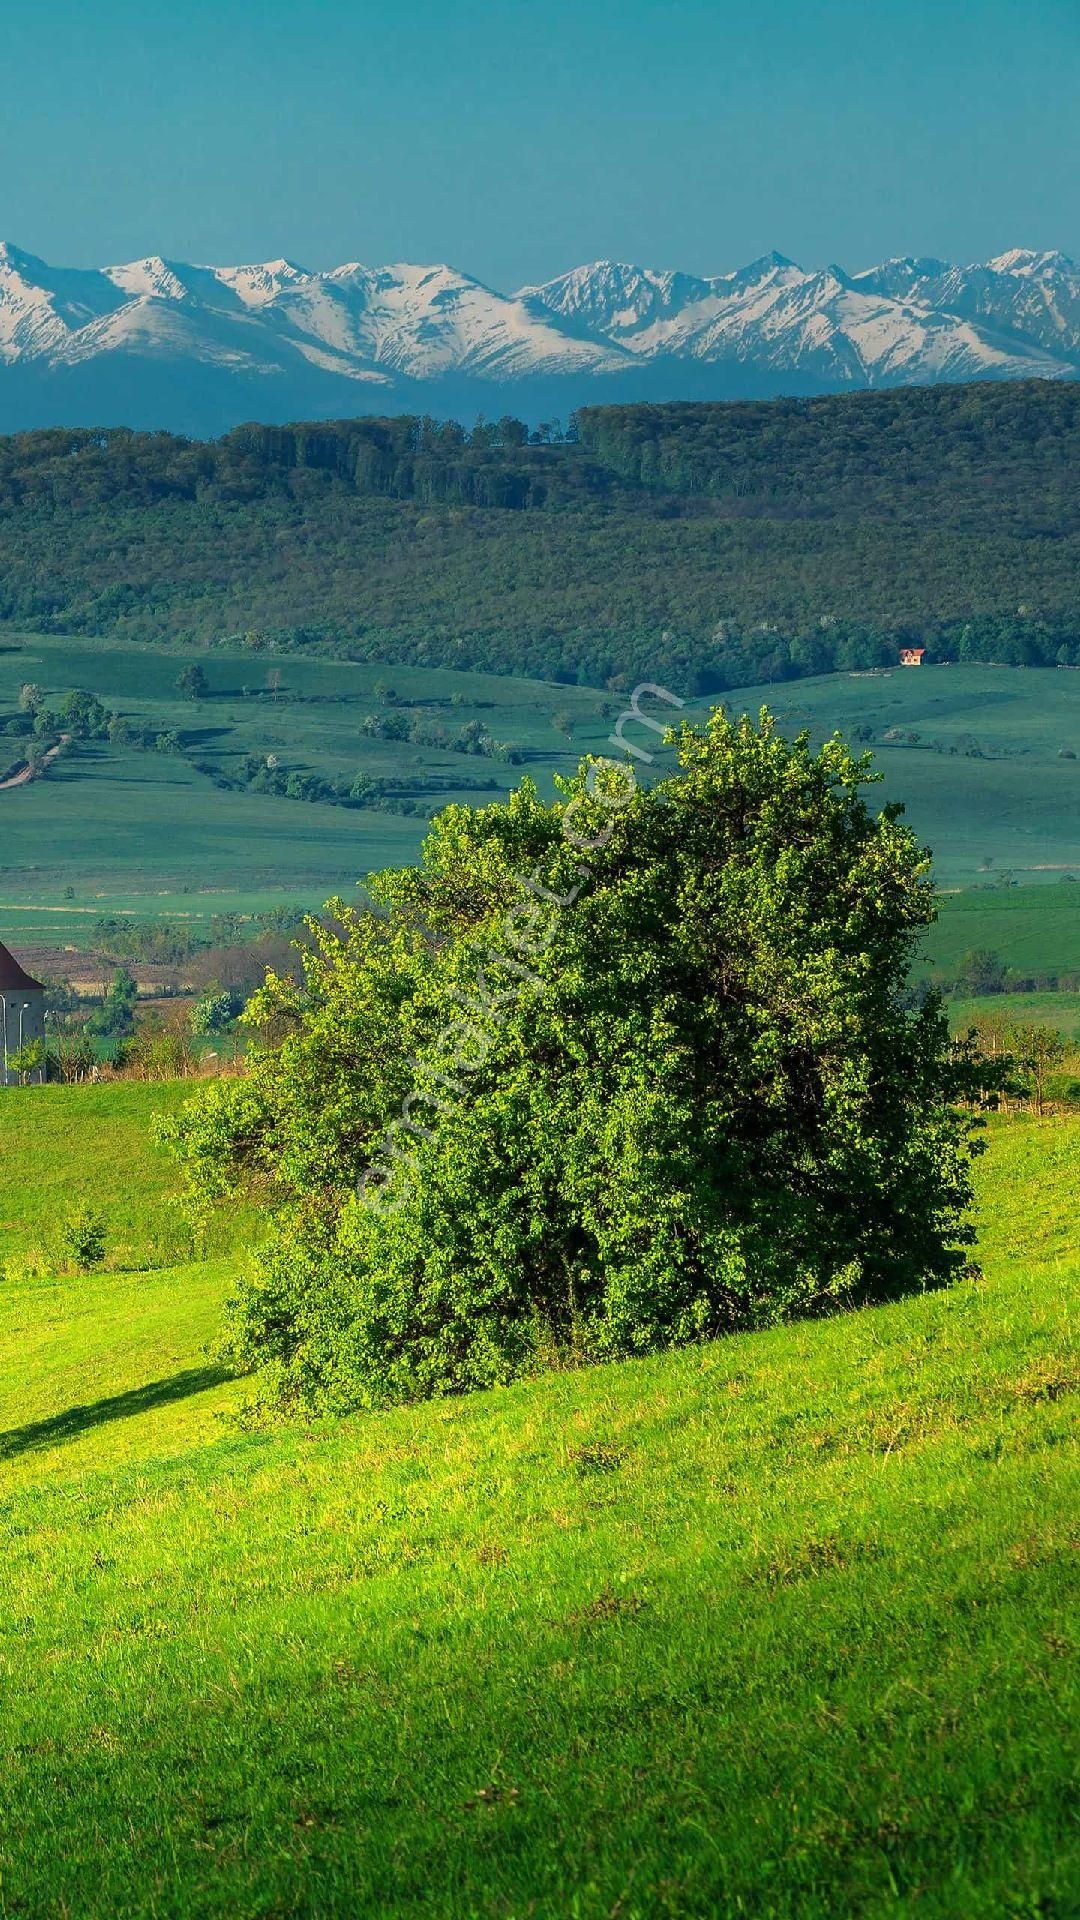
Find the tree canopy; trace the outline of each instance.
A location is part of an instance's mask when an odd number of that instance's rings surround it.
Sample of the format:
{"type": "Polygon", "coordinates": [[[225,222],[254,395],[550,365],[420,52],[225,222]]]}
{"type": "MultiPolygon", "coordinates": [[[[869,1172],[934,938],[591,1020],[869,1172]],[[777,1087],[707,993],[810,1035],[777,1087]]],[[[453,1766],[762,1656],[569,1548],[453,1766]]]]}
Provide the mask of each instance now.
{"type": "Polygon", "coordinates": [[[375,912],[331,902],[332,925],[314,924],[301,982],[270,977],[244,1016],[260,1038],[248,1076],[215,1084],[185,1111],[174,1138],[200,1196],[255,1185],[273,1211],[270,1238],[232,1306],[232,1349],[275,1396],[331,1407],[379,1403],[500,1383],[554,1355],[610,1358],[948,1281],[964,1261],[971,1130],[953,1104],[961,1079],[938,1003],[912,1008],[904,989],[914,945],[935,912],[926,856],[891,806],[874,815],[862,795],[869,768],[835,739],[814,755],[805,737],[785,742],[769,716],[734,722],[718,710],[705,730],[680,729],[680,773],[647,788],[634,781],[634,761],[586,761],[551,806],[526,781],[503,805],[449,808],[434,821],[419,867],[374,878],[375,912]]]}
{"type": "Polygon", "coordinates": [[[564,436],[507,419],[472,427],[417,416],[242,427],[210,444],[120,429],[48,431],[0,439],[0,623],[134,638],[321,648],[353,656],[509,672],[602,685],[614,676],[661,677],[687,694],[895,661],[899,644],[925,644],[937,658],[1025,665],[1080,665],[1080,500],[1072,477],[1080,466],[1080,384],[1028,381],[758,402],[587,407],[564,436]]]}

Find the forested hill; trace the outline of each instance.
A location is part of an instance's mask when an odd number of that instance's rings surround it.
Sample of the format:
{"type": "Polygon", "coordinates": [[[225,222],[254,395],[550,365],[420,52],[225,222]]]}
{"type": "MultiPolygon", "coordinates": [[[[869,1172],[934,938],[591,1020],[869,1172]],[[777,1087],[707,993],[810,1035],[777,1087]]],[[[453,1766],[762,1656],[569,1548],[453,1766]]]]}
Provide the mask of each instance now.
{"type": "Polygon", "coordinates": [[[0,439],[0,617],[7,625],[172,640],[281,645],[592,681],[647,675],[693,691],[891,659],[899,642],[922,641],[942,658],[1080,665],[1080,384],[1029,382],[904,390],[799,401],[586,408],[565,433],[554,423],[531,434],[513,418],[472,427],[413,417],[239,428],[215,443],[112,430],[49,431],[0,439]]]}

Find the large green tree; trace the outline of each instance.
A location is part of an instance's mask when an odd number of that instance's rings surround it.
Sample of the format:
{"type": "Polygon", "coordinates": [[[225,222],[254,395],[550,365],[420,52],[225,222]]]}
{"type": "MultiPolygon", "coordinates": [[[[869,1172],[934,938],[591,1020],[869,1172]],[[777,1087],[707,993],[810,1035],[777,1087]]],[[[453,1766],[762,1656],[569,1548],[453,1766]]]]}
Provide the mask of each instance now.
{"type": "Polygon", "coordinates": [[[247,1013],[263,1040],[246,1078],[216,1085],[185,1113],[176,1138],[200,1193],[256,1182],[274,1208],[268,1241],[231,1310],[234,1351],[278,1396],[331,1406],[377,1403],[504,1381],[555,1353],[615,1357],[947,1281],[964,1262],[971,1128],[954,1106],[960,1074],[937,1003],[912,1008],[903,990],[914,945],[934,913],[927,857],[891,807],[874,816],[861,797],[869,769],[835,739],[814,755],[804,737],[787,743],[766,714],[758,724],[715,713],[706,730],[681,729],[678,774],[645,789],[634,781],[634,760],[585,763],[554,806],[525,784],[503,805],[448,809],[434,822],[419,868],[377,877],[375,914],[332,903],[334,924],[317,928],[301,985],[271,977],[247,1013]]]}

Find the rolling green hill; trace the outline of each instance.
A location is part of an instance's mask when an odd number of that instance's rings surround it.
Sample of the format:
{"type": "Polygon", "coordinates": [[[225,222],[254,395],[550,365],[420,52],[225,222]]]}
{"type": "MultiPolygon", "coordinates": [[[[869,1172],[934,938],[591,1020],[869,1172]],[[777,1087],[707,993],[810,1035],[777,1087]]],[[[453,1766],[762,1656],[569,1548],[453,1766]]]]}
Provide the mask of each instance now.
{"type": "MultiPolygon", "coordinates": [[[[729,1340],[641,1363],[557,1374],[504,1392],[303,1428],[244,1429],[241,1384],[224,1378],[205,1349],[238,1254],[150,1272],[8,1279],[0,1288],[0,1504],[5,1532],[0,1640],[0,1912],[30,1920],[391,1916],[587,1920],[751,1914],[791,1920],[849,1914],[976,1920],[1074,1913],[1080,1896],[1075,1824],[1075,1348],[1067,1305],[1080,1273],[1073,1195],[1080,1170],[1080,1125],[1052,1120],[995,1126],[979,1175],[982,1278],[904,1304],[729,1340]]],[[[78,1191],[102,1164],[127,1164],[137,1102],[168,1091],[32,1090],[0,1097],[0,1209],[16,1238],[40,1231],[26,1211],[27,1140],[48,1108],[54,1175],[78,1191]]],[[[166,1198],[169,1173],[152,1150],[136,1156],[135,1184],[148,1221],[166,1198]]]]}
{"type": "Polygon", "coordinates": [[[944,658],[1047,665],[1080,662],[1076,469],[1080,455],[1080,392],[1074,382],[938,387],[748,404],[586,408],[568,441],[536,446],[513,420],[471,430],[414,418],[243,428],[207,444],[118,430],[38,433],[0,440],[0,622],[176,642],[246,637],[416,664],[467,667],[603,685],[611,675],[682,683],[691,692],[890,661],[900,639],[923,638],[944,658]]]}
{"type": "MultiPolygon", "coordinates": [[[[549,791],[553,771],[571,772],[582,752],[602,747],[622,703],[595,691],[450,670],[380,669],[346,662],[273,654],[256,660],[238,651],[163,653],[146,645],[66,636],[19,635],[0,649],[0,726],[17,715],[20,686],[33,680],[53,705],[71,688],[87,689],[138,730],[178,733],[183,750],[162,754],[103,739],[74,743],[39,782],[0,794],[0,917],[16,909],[7,931],[48,938],[50,926],[79,942],[81,922],[102,911],[191,914],[236,909],[256,911],[283,900],[315,908],[334,890],[351,891],[366,872],[413,859],[430,813],[450,801],[497,798],[527,772],[549,791]],[[359,774],[386,791],[361,808],[291,800],[242,785],[245,756],[263,760],[271,753],[283,769],[349,785],[359,774]],[[363,729],[369,715],[453,738],[470,725],[514,746],[515,763],[447,746],[373,737],[363,729]],[[186,663],[203,665],[212,693],[198,702],[180,696],[175,680],[186,663]]],[[[27,737],[0,735],[0,760],[25,758],[27,737]]]]}
{"type": "Polygon", "coordinates": [[[953,894],[941,900],[938,921],[927,935],[925,947],[929,961],[948,975],[954,974],[965,954],[978,950],[996,952],[1009,966],[1032,974],[1076,972],[1080,957],[1080,887],[1062,881],[1058,884],[1008,887],[991,886],[953,894]]]}
{"type": "MultiPolygon", "coordinates": [[[[17,715],[20,686],[34,681],[54,707],[74,686],[91,692],[138,730],[175,732],[181,750],[160,755],[103,739],[75,743],[39,782],[0,794],[0,933],[9,939],[86,942],[100,913],[173,915],[190,924],[225,910],[256,912],[283,901],[315,908],[336,889],[348,893],[369,870],[413,860],[430,813],[454,799],[483,804],[529,774],[549,793],[554,772],[569,773],[585,751],[603,751],[625,701],[617,694],[505,676],[418,667],[390,668],[276,652],[253,658],[241,650],[161,649],[132,641],[21,633],[0,648],[0,729],[17,715]],[[243,767],[272,753],[287,771],[346,786],[359,775],[376,787],[363,807],[284,799],[243,785],[243,767]],[[455,750],[450,742],[469,725],[514,748],[514,761],[455,750]],[[197,701],[181,697],[175,682],[186,665],[202,666],[210,696],[197,701]],[[386,739],[365,731],[367,720],[427,733],[426,740],[386,739]]],[[[941,887],[970,889],[948,904],[928,950],[939,963],[977,947],[996,948],[1014,967],[1080,969],[1080,888],[1062,876],[1080,875],[1080,757],[1080,680],[1072,670],[959,666],[853,673],[738,690],[729,705],[774,708],[786,733],[843,731],[866,742],[882,774],[881,799],[903,799],[914,829],[933,848],[941,887]]],[[[26,756],[27,736],[0,734],[0,759],[26,756]]],[[[687,699],[684,716],[700,720],[709,703],[687,699]]]]}
{"type": "MultiPolygon", "coordinates": [[[[935,871],[942,887],[997,887],[1008,877],[1030,883],[1080,877],[1080,674],[1072,672],[943,666],[830,675],[801,683],[740,689],[730,702],[750,709],[768,703],[788,735],[807,728],[817,740],[836,730],[870,748],[882,779],[881,798],[904,802],[911,825],[935,852],[935,871]]],[[[1080,943],[1073,941],[1071,964],[1080,966],[1080,943]]],[[[1070,902],[1059,893],[1063,913],[1070,902]]]]}

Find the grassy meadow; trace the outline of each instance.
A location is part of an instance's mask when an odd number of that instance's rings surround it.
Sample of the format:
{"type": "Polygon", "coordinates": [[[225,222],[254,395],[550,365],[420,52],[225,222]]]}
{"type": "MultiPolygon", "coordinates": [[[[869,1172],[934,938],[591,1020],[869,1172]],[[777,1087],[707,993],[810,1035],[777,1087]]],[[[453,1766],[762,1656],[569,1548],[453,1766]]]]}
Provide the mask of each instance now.
{"type": "MultiPolygon", "coordinates": [[[[369,870],[414,859],[429,811],[450,801],[500,798],[527,772],[549,792],[552,772],[573,770],[582,751],[600,749],[620,709],[612,697],[596,691],[491,675],[377,667],[291,655],[169,650],[105,640],[34,635],[0,648],[0,711],[14,712],[22,683],[37,682],[55,705],[72,686],[92,692],[135,725],[179,733],[184,753],[160,755],[106,742],[81,742],[57,761],[46,779],[0,795],[0,916],[10,914],[27,939],[67,933],[78,943],[90,913],[136,912],[146,916],[264,910],[288,900],[314,909],[333,891],[351,889],[369,870]],[[397,786],[419,812],[405,814],[370,805],[363,810],[220,788],[202,766],[230,776],[249,753],[327,778],[366,776],[397,786]],[[363,734],[363,720],[391,709],[443,722],[451,734],[472,720],[520,750],[521,764],[363,734]],[[174,685],[182,667],[195,661],[204,668],[212,693],[203,701],[182,698],[174,685]]],[[[17,760],[23,743],[14,737],[3,746],[17,760]]]]}
{"type": "Polygon", "coordinates": [[[938,920],[925,936],[924,951],[929,962],[948,973],[955,972],[966,953],[976,950],[995,951],[1009,967],[1034,973],[1077,971],[1080,966],[1080,885],[1061,880],[1052,884],[976,889],[944,895],[940,902],[938,920]]]}
{"type": "Polygon", "coordinates": [[[928,665],[921,668],[831,675],[818,679],[739,691],[740,704],[771,706],[786,734],[808,728],[816,740],[836,730],[856,739],[861,727],[882,776],[881,797],[904,802],[911,825],[934,849],[936,875],[943,888],[993,885],[1000,875],[1029,884],[1080,874],[1080,673],[1067,670],[928,665]]]}
{"type": "MultiPolygon", "coordinates": [[[[571,771],[584,751],[602,751],[623,700],[593,688],[440,668],[376,666],[289,653],[154,646],[116,639],[7,634],[0,650],[0,716],[14,712],[23,682],[39,683],[54,704],[73,686],[91,691],[134,725],[179,733],[184,751],[162,755],[104,742],[77,743],[39,782],[0,794],[0,934],[86,945],[99,913],[200,920],[220,911],[258,912],[288,902],[314,909],[334,890],[349,890],[371,869],[414,859],[429,813],[449,801],[499,798],[527,773],[550,795],[552,774],[571,771]],[[415,811],[351,809],[216,786],[212,771],[232,778],[246,755],[276,754],[282,766],[331,779],[368,775],[415,811]],[[391,708],[455,730],[473,720],[518,751],[520,765],[418,743],[371,738],[363,720],[391,708]],[[178,695],[176,675],[194,661],[206,671],[211,697],[195,703],[178,695]]],[[[1039,902],[1021,910],[1007,895],[1028,897],[1080,869],[1080,761],[1061,754],[1080,751],[1080,674],[1068,670],[943,667],[844,674],[744,689],[724,697],[732,707],[772,706],[786,732],[863,731],[882,773],[881,799],[903,799],[913,828],[935,849],[935,871],[943,890],[961,889],[973,912],[1021,914],[1007,923],[1018,952],[1041,953],[1048,937],[1060,967],[1080,965],[1080,910],[1062,897],[1068,882],[1050,888],[1061,908],[1051,926],[1039,902]]],[[[997,928],[956,929],[962,947],[1001,944],[997,928]]],[[[701,719],[708,704],[687,702],[686,716],[701,719]]],[[[23,743],[12,736],[3,750],[17,760],[23,743]]],[[[934,954],[956,943],[941,935],[934,954]]]]}
{"type": "MultiPolygon", "coordinates": [[[[101,1212],[109,1225],[108,1263],[134,1271],[191,1256],[193,1232],[177,1202],[172,1162],[152,1130],[155,1116],[175,1112],[193,1094],[191,1081],[147,1083],[134,1081],[67,1088],[57,1085],[33,1089],[33,1104],[0,1098],[0,1263],[48,1265],[57,1223],[67,1211],[86,1206],[101,1212]]],[[[209,1229],[214,1247],[227,1245],[238,1228],[227,1209],[209,1229]]]]}
{"type": "Polygon", "coordinates": [[[173,1177],[148,1124],[187,1090],[120,1086],[0,1094],[0,1261],[0,1506],[5,1538],[0,1616],[0,1916],[80,1920],[425,1915],[457,1920],[653,1920],[653,1916],[911,1916],[913,1920],[1065,1919],[1080,1907],[1073,1787],[1077,1721],[1075,1337],[1069,1307],[1079,1274],[1080,1120],[996,1122],[978,1170],[981,1273],[940,1294],[617,1366],[559,1373],[505,1391],[331,1423],[253,1427],[211,1351],[220,1305],[255,1233],[250,1218],[223,1219],[212,1259],[179,1264],[164,1231],[173,1177]],[[109,1218],[112,1270],[68,1277],[31,1260],[54,1208],[91,1190],[109,1218]]]}
{"type": "Polygon", "coordinates": [[[1054,1028],[1070,1042],[1080,1044],[1080,994],[1061,992],[1027,992],[977,996],[969,998],[954,996],[949,999],[949,1017],[954,1030],[964,1031],[968,1025],[982,1017],[993,1016],[1015,1025],[1037,1024],[1054,1028]]]}

